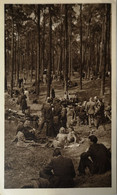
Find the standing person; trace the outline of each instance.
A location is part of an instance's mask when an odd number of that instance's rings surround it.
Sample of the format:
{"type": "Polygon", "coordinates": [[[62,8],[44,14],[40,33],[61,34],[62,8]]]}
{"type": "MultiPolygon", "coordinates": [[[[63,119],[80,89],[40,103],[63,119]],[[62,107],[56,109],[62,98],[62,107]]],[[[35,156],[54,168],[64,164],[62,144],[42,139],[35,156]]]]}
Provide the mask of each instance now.
{"type": "Polygon", "coordinates": [[[67,110],[67,128],[70,127],[70,123],[71,124],[75,114],[75,112],[73,108],[73,106],[69,105],[68,109],[67,110]]]}
{"type": "Polygon", "coordinates": [[[27,103],[29,106],[29,90],[28,92],[27,88],[25,88],[24,93],[26,95],[27,99],[27,103]]]}
{"type": "Polygon", "coordinates": [[[95,135],[91,135],[90,137],[89,135],[89,147],[88,151],[81,154],[81,157],[80,162],[78,168],[79,174],[85,174],[85,168],[88,167],[91,174],[100,174],[104,173],[109,170],[111,169],[111,154],[109,150],[102,144],[98,144],[97,142],[98,140],[96,136],[95,135]],[[89,158],[90,156],[91,160],[89,158]]]}
{"type": "Polygon", "coordinates": [[[56,136],[58,134],[61,124],[60,125],[61,114],[62,106],[61,108],[60,100],[56,98],[55,98],[53,102],[53,122],[55,130],[56,136]]]}
{"type": "Polygon", "coordinates": [[[66,104],[62,104],[61,117],[61,126],[65,128],[66,128],[67,118],[67,113],[66,104]]]}
{"type": "Polygon", "coordinates": [[[54,88],[52,88],[51,92],[51,96],[53,100],[55,97],[55,92],[54,88]]]}
{"type": "MultiPolygon", "coordinates": [[[[105,120],[104,113],[104,103],[103,103],[101,98],[99,99],[96,97],[94,97],[95,105],[95,109],[94,120],[94,124],[96,128],[98,128],[100,123],[103,124],[105,120]]],[[[105,128],[104,125],[103,127],[105,128]]]]}
{"type": "Polygon", "coordinates": [[[51,104],[51,98],[49,97],[48,96],[46,104],[44,104],[43,109],[44,122],[46,122],[47,129],[46,130],[46,136],[54,137],[55,135],[54,129],[53,126],[53,116],[51,104]]]}
{"type": "Polygon", "coordinates": [[[73,178],[74,178],[76,174],[75,173],[74,167],[73,163],[71,159],[66,157],[63,157],[60,150],[57,148],[56,148],[53,153],[53,157],[50,163],[46,166],[40,171],[40,177],[44,178],[49,180],[50,186],[52,188],[69,188],[74,187],[74,182],[73,178]]]}
{"type": "Polygon", "coordinates": [[[27,108],[27,103],[26,98],[27,98],[25,94],[22,92],[21,97],[21,105],[22,113],[25,113],[25,111],[27,108]]]}
{"type": "Polygon", "coordinates": [[[95,108],[95,101],[94,103],[91,97],[90,97],[89,101],[87,103],[86,107],[86,111],[88,115],[88,119],[89,127],[91,127],[91,123],[95,123],[94,122],[94,118],[95,108]],[[91,121],[92,121],[93,122],[91,122],[91,121]]]}
{"type": "Polygon", "coordinates": [[[18,80],[19,88],[23,87],[23,78],[22,78],[18,80]]]}

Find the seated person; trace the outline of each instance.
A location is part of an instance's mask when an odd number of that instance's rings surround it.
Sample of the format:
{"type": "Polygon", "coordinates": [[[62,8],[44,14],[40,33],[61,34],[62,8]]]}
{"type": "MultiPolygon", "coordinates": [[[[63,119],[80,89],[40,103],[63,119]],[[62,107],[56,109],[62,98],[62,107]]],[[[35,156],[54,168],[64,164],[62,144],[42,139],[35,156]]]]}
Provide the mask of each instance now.
{"type": "Polygon", "coordinates": [[[77,139],[73,128],[68,128],[68,132],[69,132],[67,136],[67,142],[69,143],[74,142],[75,144],[77,139]]]}
{"type": "Polygon", "coordinates": [[[57,135],[55,140],[53,140],[53,144],[52,144],[55,148],[58,147],[62,147],[66,144],[67,138],[67,134],[65,132],[65,128],[63,127],[61,127],[58,134],[57,135]]]}
{"type": "Polygon", "coordinates": [[[73,178],[74,178],[76,174],[75,173],[74,166],[72,160],[70,158],[64,157],[61,154],[60,150],[57,148],[56,148],[53,153],[53,158],[49,164],[40,171],[39,175],[43,178],[48,179],[51,188],[67,188],[74,187],[74,182],[73,178]]]}
{"type": "MultiPolygon", "coordinates": [[[[17,142],[17,146],[22,147],[26,147],[30,145],[38,145],[38,143],[36,143],[32,140],[27,140],[25,134],[25,128],[19,128],[18,130],[17,128],[17,133],[15,137],[12,141],[12,143],[16,141],[17,142]]],[[[33,130],[34,131],[33,129],[32,129],[28,130],[30,131],[31,134],[33,130]]]]}
{"type": "Polygon", "coordinates": [[[96,136],[95,135],[91,135],[90,137],[89,135],[89,142],[90,146],[87,152],[82,153],[81,156],[80,162],[78,167],[79,175],[85,174],[85,168],[88,167],[91,174],[100,174],[104,173],[109,170],[111,169],[111,154],[109,150],[102,144],[98,144],[97,142],[98,140],[96,136]]]}

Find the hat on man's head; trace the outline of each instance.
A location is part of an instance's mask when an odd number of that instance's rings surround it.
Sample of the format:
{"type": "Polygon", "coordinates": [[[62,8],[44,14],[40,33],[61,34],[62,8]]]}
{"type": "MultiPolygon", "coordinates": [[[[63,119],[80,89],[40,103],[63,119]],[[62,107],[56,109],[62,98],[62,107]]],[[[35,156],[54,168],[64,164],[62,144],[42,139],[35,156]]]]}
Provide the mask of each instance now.
{"type": "Polygon", "coordinates": [[[61,152],[59,148],[55,148],[54,153],[53,151],[53,156],[57,156],[61,155],[61,152]]]}
{"type": "Polygon", "coordinates": [[[92,136],[89,136],[90,141],[94,143],[97,143],[98,140],[96,136],[94,135],[90,135],[92,136]]]}

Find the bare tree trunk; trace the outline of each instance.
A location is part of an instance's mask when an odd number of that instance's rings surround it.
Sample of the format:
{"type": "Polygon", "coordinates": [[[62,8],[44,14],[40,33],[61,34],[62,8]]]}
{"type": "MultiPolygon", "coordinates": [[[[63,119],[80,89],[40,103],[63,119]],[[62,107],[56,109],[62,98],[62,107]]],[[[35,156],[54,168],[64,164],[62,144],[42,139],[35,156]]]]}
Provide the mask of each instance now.
{"type": "Polygon", "coordinates": [[[31,42],[31,59],[30,72],[31,76],[30,74],[30,80],[32,83],[33,75],[33,33],[31,31],[31,38],[30,36],[31,42]]]}
{"type": "Polygon", "coordinates": [[[7,50],[7,46],[6,35],[7,37],[6,32],[6,28],[5,30],[5,76],[4,74],[5,78],[4,76],[5,80],[5,92],[7,89],[7,70],[6,72],[7,68],[7,62],[9,59],[8,60],[7,50]]]}
{"type": "Polygon", "coordinates": [[[107,27],[106,29],[107,25],[107,17],[106,4],[105,7],[105,16],[103,20],[103,26],[102,35],[103,39],[102,44],[103,42],[102,47],[103,47],[102,56],[102,70],[101,85],[101,95],[103,96],[105,92],[105,77],[106,65],[106,61],[107,47],[107,27]]]}
{"type": "Polygon", "coordinates": [[[51,56],[52,56],[51,52],[52,42],[52,21],[51,16],[52,18],[51,14],[52,16],[51,11],[51,4],[49,7],[49,61],[47,75],[47,82],[48,80],[47,85],[47,97],[50,97],[50,93],[51,83],[51,68],[52,60],[51,56]]]}
{"type": "Polygon", "coordinates": [[[38,43],[35,45],[37,46],[36,55],[36,60],[35,73],[35,81],[37,87],[37,74],[38,62],[38,43]]]}
{"type": "Polygon", "coordinates": [[[42,75],[41,76],[43,80],[43,74],[45,62],[45,10],[43,10],[43,42],[42,49],[43,47],[42,52],[43,50],[42,55],[42,68],[41,73],[42,75]]]}
{"type": "Polygon", "coordinates": [[[20,60],[20,47],[19,49],[20,42],[20,38],[19,33],[18,31],[17,37],[18,41],[17,48],[17,56],[16,54],[17,59],[17,63],[16,68],[17,66],[17,77],[16,75],[17,81],[17,85],[18,87],[19,79],[19,70],[20,62],[19,64],[20,60]]]}
{"type": "Polygon", "coordinates": [[[68,92],[68,68],[69,60],[68,55],[69,57],[68,44],[68,8],[66,3],[65,8],[65,82],[64,91],[67,92],[68,92]]]}
{"type": "Polygon", "coordinates": [[[68,72],[69,78],[71,81],[71,21],[72,23],[71,19],[71,15],[69,18],[69,26],[68,30],[69,38],[69,65],[68,72]]]}
{"type": "Polygon", "coordinates": [[[15,68],[14,66],[15,76],[15,82],[17,86],[17,79],[16,81],[17,77],[17,62],[16,58],[17,52],[17,43],[15,39],[15,43],[14,54],[15,52],[14,56],[14,60],[15,68]]]}
{"type": "Polygon", "coordinates": [[[38,5],[38,56],[37,54],[38,59],[36,60],[38,60],[37,71],[37,79],[36,90],[36,94],[39,95],[40,89],[40,5],[38,5]]]}
{"type": "Polygon", "coordinates": [[[29,42],[30,38],[30,35],[31,37],[30,33],[28,33],[27,42],[27,68],[26,73],[27,71],[26,76],[27,74],[27,80],[29,80],[29,76],[30,70],[29,72],[30,66],[30,55],[31,57],[30,53],[31,55],[30,48],[30,40],[29,42]]]}
{"type": "Polygon", "coordinates": [[[63,34],[63,29],[62,16],[62,9],[63,5],[61,3],[61,30],[60,34],[61,32],[60,39],[61,46],[59,47],[61,47],[60,50],[61,50],[60,55],[60,74],[61,76],[62,66],[62,57],[63,47],[62,49],[63,46],[62,41],[63,43],[62,32],[63,34]]]}
{"type": "Polygon", "coordinates": [[[14,62],[14,27],[13,14],[13,5],[11,5],[12,13],[12,31],[11,44],[11,95],[10,93],[11,97],[13,97],[13,76],[14,62]]]}
{"type": "Polygon", "coordinates": [[[82,90],[82,4],[80,4],[80,90],[82,90]]]}
{"type": "Polygon", "coordinates": [[[108,70],[110,73],[110,104],[111,102],[111,35],[110,37],[111,33],[111,4],[107,4],[107,14],[108,28],[108,39],[107,37],[108,43],[108,52],[107,50],[108,56],[108,70]]]}

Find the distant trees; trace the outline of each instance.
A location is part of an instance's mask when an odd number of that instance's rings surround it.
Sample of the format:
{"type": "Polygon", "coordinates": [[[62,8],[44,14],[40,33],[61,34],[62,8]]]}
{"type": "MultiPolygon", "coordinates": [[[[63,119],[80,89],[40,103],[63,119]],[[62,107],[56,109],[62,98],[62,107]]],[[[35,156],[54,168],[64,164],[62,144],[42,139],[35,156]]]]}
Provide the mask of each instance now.
{"type": "Polygon", "coordinates": [[[85,71],[85,76],[88,80],[92,77],[97,77],[101,78],[101,94],[103,95],[105,91],[105,74],[107,71],[111,72],[111,4],[53,4],[49,5],[43,4],[39,5],[15,4],[10,5],[5,5],[5,76],[5,85],[7,90],[7,83],[10,79],[11,97],[12,93],[13,87],[18,85],[19,78],[26,77],[28,80],[36,83],[35,88],[37,95],[39,95],[40,89],[40,83],[43,79],[43,73],[44,69],[47,69],[47,96],[50,96],[50,92],[52,80],[52,74],[57,75],[63,75],[64,79],[64,90],[68,91],[68,79],[72,79],[72,75],[73,71],[77,71],[79,74],[79,79],[80,89],[82,89],[82,75],[85,71]]]}

